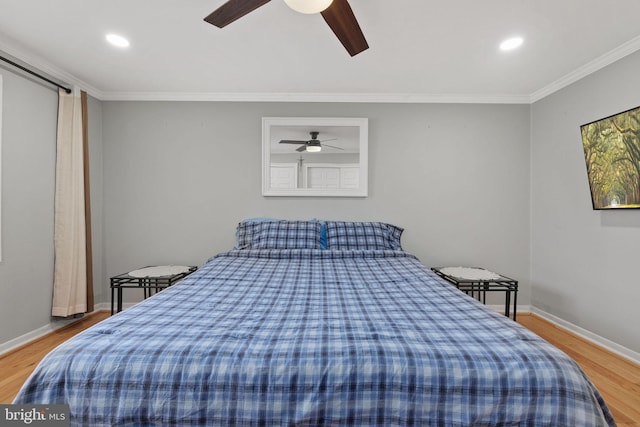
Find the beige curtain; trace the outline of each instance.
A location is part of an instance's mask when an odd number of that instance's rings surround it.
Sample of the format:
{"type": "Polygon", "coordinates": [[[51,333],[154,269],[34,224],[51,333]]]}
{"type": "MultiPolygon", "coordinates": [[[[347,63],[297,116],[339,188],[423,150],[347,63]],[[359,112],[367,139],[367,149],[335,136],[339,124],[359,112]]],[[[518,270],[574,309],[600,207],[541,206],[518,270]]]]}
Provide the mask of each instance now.
{"type": "Polygon", "coordinates": [[[92,287],[88,275],[87,261],[91,258],[87,253],[90,243],[87,225],[89,224],[86,209],[88,198],[85,168],[86,148],[86,114],[83,114],[83,103],[86,107],[86,94],[78,95],[74,93],[68,94],[63,90],[59,90],[56,170],[55,197],[54,242],[55,257],[54,268],[54,286],[52,310],[52,316],[65,317],[92,310],[92,297],[87,290],[92,287]]]}

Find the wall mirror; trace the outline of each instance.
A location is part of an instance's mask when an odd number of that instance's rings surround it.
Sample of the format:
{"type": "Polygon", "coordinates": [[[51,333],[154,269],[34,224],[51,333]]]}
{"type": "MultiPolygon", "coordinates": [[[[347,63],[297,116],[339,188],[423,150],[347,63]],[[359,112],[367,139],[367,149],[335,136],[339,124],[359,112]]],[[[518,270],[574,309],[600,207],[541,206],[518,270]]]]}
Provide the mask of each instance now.
{"type": "Polygon", "coordinates": [[[368,118],[317,118],[265,117],[263,121],[263,196],[324,196],[367,197],[368,141],[368,118]]]}

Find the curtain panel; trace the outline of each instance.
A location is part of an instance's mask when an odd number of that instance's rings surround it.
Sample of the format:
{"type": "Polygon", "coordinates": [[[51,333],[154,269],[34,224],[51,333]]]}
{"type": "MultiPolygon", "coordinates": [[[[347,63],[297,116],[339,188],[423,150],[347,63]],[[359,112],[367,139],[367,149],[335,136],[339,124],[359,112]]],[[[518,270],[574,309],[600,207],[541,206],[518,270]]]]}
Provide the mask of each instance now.
{"type": "Polygon", "coordinates": [[[52,316],[65,317],[93,310],[92,292],[87,291],[93,287],[88,277],[88,263],[89,259],[87,249],[90,245],[90,231],[87,227],[89,223],[86,208],[88,183],[85,178],[87,165],[85,164],[86,148],[86,115],[83,111],[83,97],[86,101],[86,93],[81,96],[75,93],[67,94],[62,88],[59,92],[55,195],[54,244],[55,257],[54,266],[54,282],[52,312],[52,316]]]}

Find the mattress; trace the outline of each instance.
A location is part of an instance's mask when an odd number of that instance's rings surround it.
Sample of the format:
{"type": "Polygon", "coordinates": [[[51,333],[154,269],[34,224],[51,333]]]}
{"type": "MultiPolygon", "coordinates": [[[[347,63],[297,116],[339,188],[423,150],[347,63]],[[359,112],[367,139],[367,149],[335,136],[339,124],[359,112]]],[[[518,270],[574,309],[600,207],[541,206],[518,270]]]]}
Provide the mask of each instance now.
{"type": "Polygon", "coordinates": [[[520,325],[492,311],[440,279],[413,256],[401,250],[248,249],[219,254],[181,282],[77,335],[46,356],[19,392],[14,403],[69,404],[72,425],[101,426],[168,425],[193,426],[382,426],[609,426],[616,425],[599,392],[572,359],[520,325]]]}

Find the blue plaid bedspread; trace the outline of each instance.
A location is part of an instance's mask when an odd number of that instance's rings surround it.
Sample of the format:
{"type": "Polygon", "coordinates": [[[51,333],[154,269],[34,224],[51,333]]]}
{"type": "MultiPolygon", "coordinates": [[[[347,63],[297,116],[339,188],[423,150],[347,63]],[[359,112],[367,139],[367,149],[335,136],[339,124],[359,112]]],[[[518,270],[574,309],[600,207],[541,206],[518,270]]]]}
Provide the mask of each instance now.
{"type": "Polygon", "coordinates": [[[401,251],[331,251],[303,250],[241,250],[218,255],[181,282],[131,308],[100,323],[58,347],[45,358],[22,388],[14,403],[70,404],[72,424],[82,426],[441,426],[527,426],[580,427],[616,425],[598,391],[569,357],[506,317],[493,312],[438,278],[414,257],[401,251]]]}

